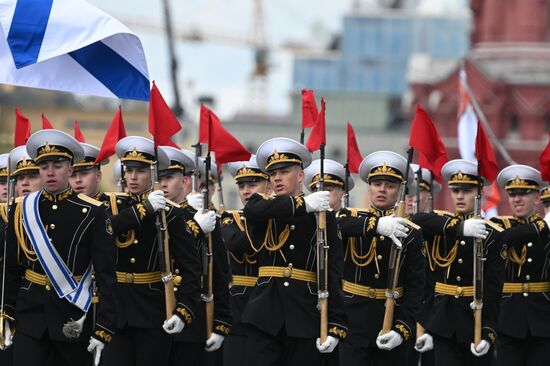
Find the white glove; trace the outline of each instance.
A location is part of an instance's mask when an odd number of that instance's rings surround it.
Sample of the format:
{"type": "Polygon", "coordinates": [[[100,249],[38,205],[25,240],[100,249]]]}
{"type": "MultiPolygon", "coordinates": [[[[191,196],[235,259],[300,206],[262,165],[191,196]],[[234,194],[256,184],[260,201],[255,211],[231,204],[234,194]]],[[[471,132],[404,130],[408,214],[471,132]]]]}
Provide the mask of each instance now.
{"type": "Polygon", "coordinates": [[[186,196],[189,205],[192,207],[196,210],[199,211],[203,209],[203,199],[202,194],[198,193],[191,193],[186,196]]]}
{"type": "Polygon", "coordinates": [[[304,197],[304,199],[306,206],[306,210],[308,213],[315,212],[325,211],[330,209],[329,200],[330,192],[326,191],[318,191],[320,192],[315,192],[308,195],[304,197]]]}
{"type": "Polygon", "coordinates": [[[550,211],[549,213],[545,215],[544,220],[546,222],[547,226],[549,226],[550,228],[550,211]]]}
{"type": "Polygon", "coordinates": [[[6,349],[12,345],[13,343],[13,336],[11,331],[10,324],[8,320],[4,320],[4,332],[5,348],[3,349],[6,349]]]}
{"type": "Polygon", "coordinates": [[[94,354],[94,366],[98,366],[100,362],[101,354],[104,347],[104,343],[97,339],[93,337],[90,337],[89,346],[88,344],[87,351],[89,352],[93,354],[94,354]]]}
{"type": "Polygon", "coordinates": [[[379,349],[389,351],[397,347],[403,342],[403,338],[400,334],[393,330],[391,330],[391,331],[385,334],[377,336],[376,343],[379,349]]]}
{"type": "Polygon", "coordinates": [[[184,329],[185,325],[183,321],[180,317],[176,315],[172,315],[170,319],[164,321],[163,326],[162,326],[165,332],[169,334],[175,334],[179,333],[184,329]]]}
{"type": "Polygon", "coordinates": [[[468,219],[464,221],[463,230],[463,234],[464,236],[477,238],[486,239],[488,232],[486,229],[485,220],[472,218],[473,219],[468,219]]]}
{"type": "Polygon", "coordinates": [[[326,340],[321,345],[320,340],[320,338],[317,338],[316,342],[316,346],[319,352],[322,353],[332,353],[334,349],[335,349],[339,342],[339,339],[331,336],[327,336],[326,340]]]}
{"type": "Polygon", "coordinates": [[[419,353],[423,353],[429,351],[433,349],[433,338],[430,334],[426,333],[423,334],[423,335],[417,338],[415,345],[415,350],[419,352],[419,353]]]}
{"type": "Polygon", "coordinates": [[[489,352],[490,346],[489,342],[485,340],[481,340],[481,341],[476,348],[474,344],[475,343],[471,343],[471,350],[472,354],[478,357],[479,357],[483,356],[489,352]]]}
{"type": "Polygon", "coordinates": [[[223,342],[225,337],[216,333],[212,333],[212,334],[206,342],[205,350],[208,352],[212,352],[218,350],[221,346],[223,342]]]}
{"type": "Polygon", "coordinates": [[[406,226],[406,221],[404,218],[400,218],[391,216],[384,216],[379,219],[376,229],[376,232],[380,235],[391,237],[391,236],[400,237],[406,237],[408,229],[406,226]]]}
{"type": "Polygon", "coordinates": [[[163,190],[155,190],[150,193],[147,198],[155,212],[161,210],[163,210],[166,206],[166,201],[163,190]]]}
{"type": "Polygon", "coordinates": [[[210,233],[215,229],[216,221],[216,215],[214,211],[208,211],[204,214],[201,209],[195,213],[194,218],[194,219],[198,224],[205,235],[206,234],[210,233]]]}

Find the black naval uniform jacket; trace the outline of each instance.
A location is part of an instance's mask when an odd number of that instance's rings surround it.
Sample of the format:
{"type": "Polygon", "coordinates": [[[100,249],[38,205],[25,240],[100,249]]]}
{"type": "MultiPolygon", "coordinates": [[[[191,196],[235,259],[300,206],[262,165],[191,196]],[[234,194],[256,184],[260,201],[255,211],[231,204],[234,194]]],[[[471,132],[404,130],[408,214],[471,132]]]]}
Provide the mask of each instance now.
{"type": "MultiPolygon", "coordinates": [[[[338,224],[340,228],[345,246],[344,273],[344,280],[356,284],[374,289],[386,289],[388,285],[388,272],[390,251],[393,244],[392,240],[376,233],[376,228],[381,217],[393,214],[393,209],[381,210],[372,207],[367,211],[360,211],[353,209],[341,209],[338,215],[338,224]],[[367,263],[370,256],[370,263],[367,263]]],[[[398,286],[403,288],[403,292],[397,300],[394,312],[393,329],[401,335],[404,340],[409,340],[415,331],[417,314],[420,308],[425,284],[425,259],[421,254],[422,236],[419,230],[410,227],[409,235],[402,240],[403,248],[401,253],[398,286]]],[[[355,345],[375,347],[376,339],[382,328],[385,310],[385,299],[378,299],[345,292],[345,304],[350,326],[350,341],[355,345]]]]}
{"type": "MultiPolygon", "coordinates": [[[[135,239],[124,247],[116,244],[116,269],[119,275],[138,273],[147,273],[160,271],[160,260],[158,250],[158,238],[155,224],[156,214],[147,199],[149,191],[139,195],[129,194],[117,194],[118,214],[111,216],[108,222],[119,241],[126,242],[129,236],[134,235],[135,239]]],[[[176,307],[174,314],[180,316],[187,326],[194,322],[196,309],[193,300],[193,294],[196,290],[199,275],[200,261],[195,249],[193,231],[176,212],[177,208],[173,203],[168,202],[165,210],[168,232],[170,254],[182,280],[181,289],[176,292],[176,307]]],[[[141,328],[160,328],[166,318],[164,284],[160,281],[147,284],[136,284],[124,281],[118,281],[116,287],[120,310],[117,316],[117,327],[122,328],[126,326],[141,328]]]]}
{"type": "MultiPolygon", "coordinates": [[[[518,283],[525,287],[534,282],[549,282],[550,268],[550,245],[549,228],[541,216],[535,214],[526,219],[515,217],[498,217],[491,219],[500,224],[505,230],[502,234],[503,249],[502,254],[507,258],[504,283],[518,283]]],[[[528,336],[546,338],[550,338],[550,292],[534,293],[507,293],[503,291],[500,306],[497,329],[499,333],[516,338],[524,339],[528,336]]]]}
{"type": "MultiPolygon", "coordinates": [[[[303,195],[270,197],[256,193],[252,195],[244,208],[244,214],[250,231],[259,269],[263,266],[290,267],[317,273],[317,253],[316,216],[312,213],[307,213],[303,195]],[[276,245],[282,245],[279,250],[271,251],[257,243],[263,243],[267,235],[275,239],[276,245]],[[271,234],[267,231],[271,226],[271,234]]],[[[319,335],[318,287],[316,282],[308,282],[291,278],[267,277],[259,277],[257,285],[252,292],[241,320],[244,324],[249,324],[272,336],[276,336],[284,329],[284,334],[289,337],[316,339],[319,335]]],[[[326,212],[327,241],[329,246],[328,255],[328,334],[343,340],[347,336],[347,331],[341,286],[343,263],[340,237],[333,212],[326,212]]]]}
{"type": "MultiPolygon", "coordinates": [[[[425,250],[429,265],[435,282],[462,287],[473,286],[473,268],[474,258],[473,253],[474,237],[463,237],[463,225],[465,220],[473,217],[473,213],[467,215],[450,213],[445,211],[435,211],[431,213],[421,213],[414,215],[413,221],[421,226],[426,243],[425,250]],[[443,267],[436,263],[445,263],[449,266],[443,267]]],[[[448,339],[454,339],[459,343],[473,343],[474,329],[474,314],[470,306],[473,296],[459,296],[440,294],[433,291],[433,295],[424,302],[419,318],[419,323],[425,328],[427,333],[448,339]]],[[[503,281],[504,259],[501,254],[500,228],[493,223],[493,226],[487,225],[488,236],[484,243],[483,285],[482,338],[493,344],[496,339],[497,320],[499,309],[499,302],[503,281]]]]}
{"type": "MultiPolygon", "coordinates": [[[[250,246],[246,231],[244,215],[242,211],[227,211],[222,214],[221,221],[221,231],[225,246],[228,250],[232,276],[244,276],[253,278],[258,276],[258,270],[257,261],[254,257],[254,253],[250,246]]],[[[233,314],[233,321],[230,334],[245,335],[245,332],[241,323],[241,318],[249,299],[253,286],[246,286],[237,284],[233,282],[230,289],[231,303],[233,314]]]]}
{"type": "MultiPolygon", "coordinates": [[[[221,238],[219,220],[218,218],[215,229],[211,234],[213,245],[213,285],[214,307],[214,317],[213,332],[225,336],[228,334],[231,328],[232,316],[232,311],[229,298],[229,293],[230,271],[226,251],[221,238]]],[[[193,293],[192,300],[195,307],[195,314],[196,318],[191,326],[186,328],[180,333],[175,335],[174,339],[178,342],[204,342],[206,339],[206,323],[205,304],[202,300],[201,296],[202,292],[203,254],[203,246],[207,245],[206,238],[193,218],[196,210],[188,204],[186,199],[175,212],[192,230],[194,237],[194,250],[196,254],[201,260],[197,269],[198,282],[193,293]]],[[[175,271],[181,272],[181,268],[175,265],[175,271]]]]}
{"type": "MultiPolygon", "coordinates": [[[[40,198],[39,205],[40,217],[55,248],[74,276],[82,276],[91,262],[95,272],[95,279],[101,290],[99,294],[100,300],[96,312],[96,325],[92,324],[92,307],[88,312],[82,335],[76,339],[69,339],[63,333],[63,325],[70,320],[78,320],[84,315],[83,311],[63,298],[59,298],[54,289],[33,283],[24,278],[25,270],[31,270],[41,275],[45,273],[39,261],[28,259],[24,254],[14,229],[22,223],[21,218],[22,201],[18,201],[11,210],[7,234],[7,246],[5,293],[5,304],[8,315],[15,318],[17,331],[39,339],[47,332],[52,340],[67,342],[76,342],[89,337],[94,326],[94,336],[105,343],[110,342],[115,328],[116,307],[115,290],[115,273],[113,239],[110,229],[106,224],[106,216],[100,202],[69,190],[53,195],[44,190],[40,198]]],[[[25,232],[23,238],[27,249],[33,249],[25,232]]]]}

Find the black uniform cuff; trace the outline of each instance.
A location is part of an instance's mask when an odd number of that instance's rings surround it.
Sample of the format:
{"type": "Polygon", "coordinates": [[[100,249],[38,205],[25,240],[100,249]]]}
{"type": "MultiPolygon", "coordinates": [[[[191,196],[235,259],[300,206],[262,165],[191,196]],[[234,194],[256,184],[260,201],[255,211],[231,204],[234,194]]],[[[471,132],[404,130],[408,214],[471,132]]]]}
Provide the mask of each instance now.
{"type": "Polygon", "coordinates": [[[482,330],[482,339],[483,339],[487,340],[492,346],[494,344],[496,340],[497,334],[494,330],[488,327],[483,327],[482,330]]]}
{"type": "Polygon", "coordinates": [[[411,330],[409,326],[408,325],[401,321],[396,321],[393,327],[393,330],[399,333],[403,338],[406,341],[410,338],[411,334],[411,330]]]}
{"type": "Polygon", "coordinates": [[[99,324],[96,324],[96,328],[92,336],[93,337],[102,342],[106,344],[111,342],[113,335],[114,337],[114,332],[107,329],[99,324]]]}
{"type": "Polygon", "coordinates": [[[192,323],[194,316],[192,312],[190,311],[188,307],[181,303],[178,303],[175,312],[176,315],[181,318],[185,325],[189,325],[192,323]]]}
{"type": "Polygon", "coordinates": [[[328,328],[328,335],[335,337],[341,340],[343,340],[347,337],[348,331],[348,329],[344,326],[339,324],[333,323],[329,323],[328,328]]]}
{"type": "Polygon", "coordinates": [[[213,325],[213,332],[223,336],[227,336],[229,333],[231,328],[230,324],[215,319],[213,325]]]}
{"type": "Polygon", "coordinates": [[[191,233],[193,235],[195,239],[200,238],[204,236],[204,234],[198,223],[193,219],[190,219],[186,221],[186,223],[187,231],[191,233]]]}

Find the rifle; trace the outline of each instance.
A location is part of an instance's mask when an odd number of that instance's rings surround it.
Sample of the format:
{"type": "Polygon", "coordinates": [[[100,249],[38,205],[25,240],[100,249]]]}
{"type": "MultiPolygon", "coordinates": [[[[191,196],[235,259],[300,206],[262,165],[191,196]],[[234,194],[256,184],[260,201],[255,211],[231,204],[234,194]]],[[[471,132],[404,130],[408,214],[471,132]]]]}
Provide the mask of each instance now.
{"type": "Polygon", "coordinates": [[[434,185],[433,178],[433,174],[430,169],[429,172],[429,174],[430,190],[428,195],[427,212],[433,212],[433,189],[434,185]]]}
{"type": "MultiPolygon", "coordinates": [[[[202,274],[201,285],[202,289],[201,300],[205,303],[206,323],[206,337],[208,338],[212,335],[214,318],[213,285],[213,257],[212,253],[213,249],[212,237],[211,234],[207,234],[205,244],[204,240],[201,246],[202,250],[202,274]]],[[[204,161],[205,165],[204,187],[202,190],[203,206],[203,210],[207,211],[210,205],[209,198],[209,189],[208,178],[210,173],[211,159],[209,151],[204,161]]],[[[199,159],[202,154],[202,147],[199,141],[195,146],[195,170],[193,174],[193,192],[197,193],[199,190],[199,159]]]]}
{"type": "MultiPolygon", "coordinates": [[[[4,309],[5,303],[5,283],[6,269],[7,239],[7,232],[10,210],[15,200],[15,178],[11,177],[10,166],[10,157],[8,156],[7,168],[8,184],[8,188],[6,206],[6,222],[4,227],[3,250],[1,265],[2,267],[1,295],[0,304],[0,350],[6,349],[6,346],[4,336],[4,332],[5,320],[12,321],[12,319],[6,315],[4,309]]],[[[13,328],[14,324],[13,323],[9,325],[13,328]]]]}
{"type": "Polygon", "coordinates": [[[345,180],[344,184],[345,184],[344,190],[345,188],[344,201],[344,207],[349,207],[349,180],[350,176],[349,165],[349,161],[347,161],[345,165],[345,180]]]}
{"type": "MultiPolygon", "coordinates": [[[[329,246],[327,242],[326,227],[326,211],[320,211],[317,216],[317,271],[318,293],[318,302],[320,313],[320,340],[321,344],[327,339],[328,333],[328,299],[329,295],[328,288],[328,252],[329,246]]],[[[320,144],[320,176],[318,184],[318,191],[324,190],[324,170],[325,144],[320,144]]]]}
{"type": "MultiPolygon", "coordinates": [[[[394,243],[392,243],[390,254],[388,270],[388,285],[386,291],[385,311],[381,334],[385,334],[391,331],[393,322],[393,317],[396,295],[396,290],[398,286],[399,272],[399,266],[401,257],[402,247],[394,243]]],[[[413,153],[414,152],[413,148],[409,148],[408,153],[406,169],[404,175],[404,179],[401,184],[396,212],[395,216],[403,218],[406,217],[406,206],[405,199],[407,187],[407,182],[409,178],[409,168],[412,161],[413,153]]]]}
{"type": "Polygon", "coordinates": [[[224,211],[225,213],[225,208],[223,195],[222,184],[222,176],[221,167],[220,165],[218,172],[217,178],[218,186],[218,191],[217,189],[218,194],[219,208],[219,212],[221,215],[224,211]]]}
{"type": "MultiPolygon", "coordinates": [[[[474,318],[474,345],[477,347],[481,341],[482,321],[483,291],[483,261],[485,260],[483,257],[483,241],[480,237],[474,239],[473,253],[474,257],[473,270],[474,284],[473,282],[474,292],[473,304],[474,318]]],[[[474,205],[475,218],[482,219],[481,212],[482,184],[480,173],[480,165],[478,160],[478,165],[477,165],[479,181],[477,187],[477,194],[475,198],[475,207],[474,205]]]]}
{"type": "MultiPolygon", "coordinates": [[[[155,225],[157,233],[158,243],[158,249],[160,268],[165,291],[165,300],[166,320],[171,318],[176,307],[176,302],[174,288],[174,282],[173,275],[171,271],[171,263],[169,249],[169,237],[167,228],[166,213],[163,209],[155,214],[155,225]]],[[[158,176],[158,154],[157,147],[155,147],[155,155],[156,161],[151,167],[152,171],[153,185],[153,190],[160,190],[160,184],[158,176]]]]}
{"type": "Polygon", "coordinates": [[[415,203],[413,211],[414,215],[420,212],[420,184],[422,180],[422,169],[420,166],[416,172],[416,181],[417,185],[415,195],[415,203]]]}

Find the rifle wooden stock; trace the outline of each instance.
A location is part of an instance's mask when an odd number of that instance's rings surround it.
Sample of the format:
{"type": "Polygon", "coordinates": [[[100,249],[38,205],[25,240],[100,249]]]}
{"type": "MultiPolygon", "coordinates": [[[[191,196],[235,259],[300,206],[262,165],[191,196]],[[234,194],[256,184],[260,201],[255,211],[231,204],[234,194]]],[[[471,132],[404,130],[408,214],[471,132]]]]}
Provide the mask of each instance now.
{"type": "Polygon", "coordinates": [[[318,276],[320,277],[318,282],[319,286],[320,329],[320,339],[321,345],[327,339],[328,333],[328,272],[328,257],[326,241],[326,210],[318,213],[318,229],[317,240],[319,257],[318,259],[319,263],[318,276]]]}
{"type": "Polygon", "coordinates": [[[213,333],[214,313],[213,290],[213,264],[212,251],[213,247],[212,242],[212,238],[211,234],[207,234],[207,252],[206,254],[208,278],[207,283],[207,289],[206,293],[203,298],[203,301],[205,301],[206,323],[206,335],[208,339],[213,333]]]}
{"type": "Polygon", "coordinates": [[[420,338],[421,336],[425,334],[425,329],[421,324],[417,322],[416,325],[416,339],[420,338]]]}
{"type": "MultiPolygon", "coordinates": [[[[158,235],[161,242],[158,244],[163,246],[162,247],[163,258],[158,259],[163,262],[161,266],[162,274],[162,280],[164,285],[165,295],[165,303],[166,319],[170,319],[173,315],[176,305],[173,276],[171,270],[171,262],[169,248],[169,236],[167,228],[166,212],[162,210],[157,213],[156,222],[158,235]]],[[[160,190],[160,182],[155,182],[153,186],[153,190],[160,190]]]]}
{"type": "MultiPolygon", "coordinates": [[[[473,299],[474,309],[474,345],[477,347],[481,341],[482,323],[483,290],[483,240],[479,238],[475,238],[474,241],[473,254],[474,258],[473,265],[474,265],[473,272],[473,279],[474,295],[473,299]]],[[[482,219],[481,214],[481,191],[478,189],[478,194],[475,199],[475,217],[478,219],[482,219]]]]}
{"type": "MultiPolygon", "coordinates": [[[[393,242],[390,253],[389,269],[388,273],[389,277],[389,285],[386,291],[385,312],[381,334],[385,334],[391,331],[393,324],[393,319],[395,303],[395,299],[394,297],[395,291],[398,286],[399,272],[399,266],[401,254],[401,249],[396,247],[396,246],[393,242]]],[[[404,218],[406,214],[406,205],[403,198],[401,199],[397,208],[396,217],[400,217],[404,218]]]]}

